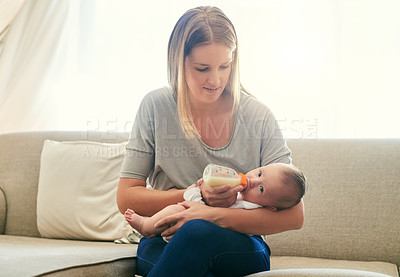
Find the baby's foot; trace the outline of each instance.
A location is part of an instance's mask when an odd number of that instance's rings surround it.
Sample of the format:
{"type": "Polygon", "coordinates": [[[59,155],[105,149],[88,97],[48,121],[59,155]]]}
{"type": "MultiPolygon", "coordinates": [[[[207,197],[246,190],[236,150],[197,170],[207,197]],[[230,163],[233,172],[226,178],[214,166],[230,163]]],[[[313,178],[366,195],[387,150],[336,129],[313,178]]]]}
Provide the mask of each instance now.
{"type": "Polygon", "coordinates": [[[145,236],[147,235],[142,232],[142,226],[145,218],[137,214],[132,210],[128,208],[124,214],[126,220],[130,225],[133,228],[138,231],[141,235],[145,236]]]}

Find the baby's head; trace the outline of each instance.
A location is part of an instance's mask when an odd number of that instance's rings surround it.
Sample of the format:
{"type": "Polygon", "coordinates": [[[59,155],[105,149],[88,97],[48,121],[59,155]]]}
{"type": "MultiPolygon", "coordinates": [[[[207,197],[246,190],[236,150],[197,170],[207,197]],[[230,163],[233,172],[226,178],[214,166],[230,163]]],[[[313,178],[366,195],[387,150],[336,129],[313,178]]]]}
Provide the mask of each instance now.
{"type": "Polygon", "coordinates": [[[243,200],[256,203],[262,206],[267,207],[274,211],[292,207],[298,204],[305,193],[306,189],[306,179],[303,173],[295,166],[282,163],[269,164],[269,165],[252,170],[246,174],[247,184],[246,188],[241,192],[243,200]]]}

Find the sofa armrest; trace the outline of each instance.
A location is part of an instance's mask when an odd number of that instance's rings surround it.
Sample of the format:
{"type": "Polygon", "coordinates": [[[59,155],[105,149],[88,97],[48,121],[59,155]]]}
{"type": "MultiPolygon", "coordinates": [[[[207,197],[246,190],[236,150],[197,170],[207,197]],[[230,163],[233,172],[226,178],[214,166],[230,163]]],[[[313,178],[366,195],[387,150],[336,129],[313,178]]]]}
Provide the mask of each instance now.
{"type": "Polygon", "coordinates": [[[6,200],[5,195],[2,189],[0,187],[0,234],[4,234],[5,230],[6,222],[6,200]]]}

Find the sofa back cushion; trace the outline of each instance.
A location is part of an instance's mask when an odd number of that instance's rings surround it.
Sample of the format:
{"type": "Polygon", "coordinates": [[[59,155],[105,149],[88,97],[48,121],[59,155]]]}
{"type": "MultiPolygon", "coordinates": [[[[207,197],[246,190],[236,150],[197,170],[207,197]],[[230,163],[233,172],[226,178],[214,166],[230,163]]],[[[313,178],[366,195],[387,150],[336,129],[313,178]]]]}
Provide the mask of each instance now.
{"type": "Polygon", "coordinates": [[[89,141],[65,141],[61,142],[50,140],[45,140],[41,157],[37,204],[37,221],[38,229],[42,237],[51,238],[89,240],[107,240],[111,241],[127,237],[133,230],[119,210],[116,201],[116,195],[122,163],[126,152],[126,142],[118,143],[104,143],[89,141]]]}
{"type": "Polygon", "coordinates": [[[4,234],[36,237],[40,237],[37,225],[37,218],[36,211],[41,152],[42,151],[43,143],[45,139],[64,141],[85,140],[105,142],[111,143],[127,141],[129,134],[122,133],[84,132],[74,132],[60,131],[58,132],[35,132],[4,134],[0,135],[0,188],[4,193],[6,197],[6,218],[4,234]]]}
{"type": "Polygon", "coordinates": [[[387,261],[400,265],[400,140],[289,140],[288,145],[292,151],[293,163],[303,170],[308,180],[308,190],[304,198],[305,210],[305,221],[302,229],[268,236],[268,242],[272,250],[272,255],[287,255],[308,256],[324,258],[387,261]]]}

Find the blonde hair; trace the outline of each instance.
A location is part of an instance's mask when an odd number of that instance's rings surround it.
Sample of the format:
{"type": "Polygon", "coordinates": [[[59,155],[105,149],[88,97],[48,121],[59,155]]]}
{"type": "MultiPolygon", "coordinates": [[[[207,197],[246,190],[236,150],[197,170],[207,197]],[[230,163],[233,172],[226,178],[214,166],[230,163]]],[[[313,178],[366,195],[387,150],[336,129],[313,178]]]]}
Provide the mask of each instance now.
{"type": "Polygon", "coordinates": [[[191,52],[194,47],[207,44],[218,43],[229,47],[232,51],[232,64],[231,73],[223,93],[230,93],[233,98],[233,114],[236,110],[239,102],[242,87],[240,83],[239,74],[238,51],[238,44],[236,32],[232,23],[227,17],[219,8],[204,6],[187,10],[177,22],[170,36],[168,47],[168,80],[177,99],[178,117],[183,130],[187,137],[200,136],[196,128],[192,116],[188,94],[188,88],[185,75],[185,59],[191,52]]]}

